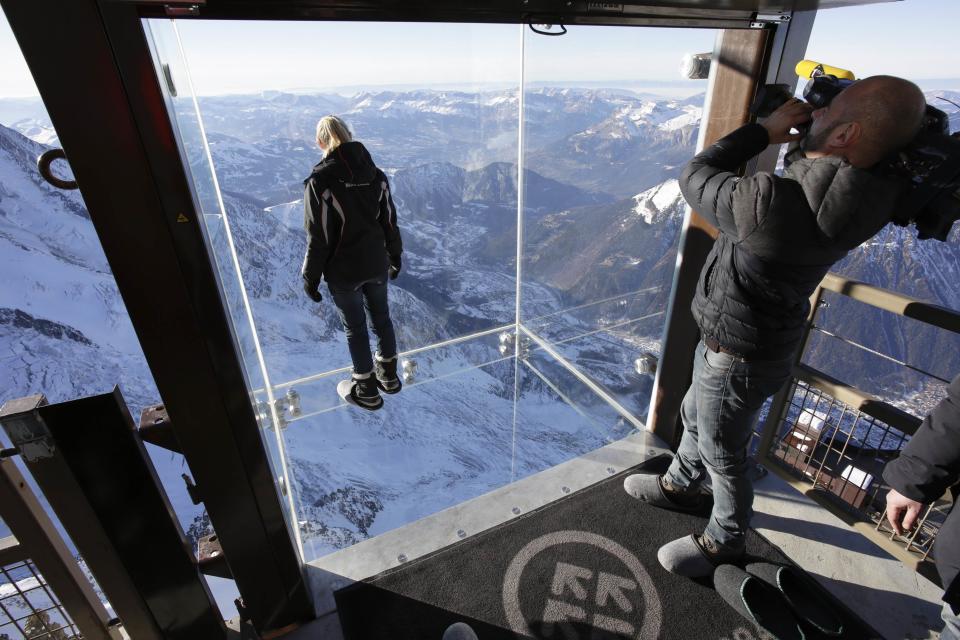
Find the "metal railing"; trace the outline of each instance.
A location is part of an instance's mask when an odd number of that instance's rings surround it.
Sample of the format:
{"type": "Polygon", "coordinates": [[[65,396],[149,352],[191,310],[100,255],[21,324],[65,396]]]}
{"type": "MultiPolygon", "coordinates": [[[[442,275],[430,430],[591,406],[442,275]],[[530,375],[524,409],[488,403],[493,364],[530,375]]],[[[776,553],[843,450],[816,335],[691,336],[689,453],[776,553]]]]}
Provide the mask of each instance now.
{"type": "Polygon", "coordinates": [[[12,640],[69,640],[82,637],[88,640],[119,640],[124,637],[117,621],[112,619],[34,493],[16,466],[8,450],[0,454],[0,516],[15,535],[0,539],[0,637],[12,640]]]}
{"type": "MultiPolygon", "coordinates": [[[[826,291],[845,296],[862,303],[960,335],[960,312],[921,302],[906,296],[847,279],[831,273],[823,281],[811,298],[811,309],[804,338],[791,380],[772,400],[766,420],[755,432],[750,447],[753,454],[771,470],[905,563],[931,575],[926,562],[941,525],[952,506],[949,495],[926,507],[921,522],[902,537],[895,534],[885,522],[885,498],[889,487],[883,482],[882,473],[886,464],[896,457],[921,424],[921,418],[802,363],[810,332],[816,330],[816,317],[826,291]]],[[[943,383],[944,378],[905,363],[900,364],[943,383]]]]}

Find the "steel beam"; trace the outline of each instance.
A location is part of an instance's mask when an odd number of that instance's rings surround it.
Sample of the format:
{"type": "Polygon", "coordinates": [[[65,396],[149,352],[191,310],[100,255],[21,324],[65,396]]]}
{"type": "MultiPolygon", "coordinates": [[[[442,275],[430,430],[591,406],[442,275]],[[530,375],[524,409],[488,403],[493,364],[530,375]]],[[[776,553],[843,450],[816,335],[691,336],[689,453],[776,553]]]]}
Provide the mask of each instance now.
{"type": "Polygon", "coordinates": [[[253,2],[245,0],[111,0],[117,3],[135,4],[156,17],[168,16],[177,18],[283,20],[351,20],[514,23],[551,19],[553,24],[624,24],[729,28],[746,28],[756,17],[793,11],[810,11],[832,7],[874,4],[897,0],[642,0],[638,2],[605,3],[576,0],[561,2],[553,0],[485,0],[410,0],[403,2],[384,2],[380,0],[274,0],[270,2],[253,2]]]}
{"type": "Polygon", "coordinates": [[[113,392],[53,405],[42,405],[25,412],[14,412],[16,401],[0,409],[0,423],[15,446],[21,448],[23,460],[133,638],[184,640],[226,638],[226,627],[148,457],[118,389],[113,392]]]}
{"type": "Polygon", "coordinates": [[[0,514],[15,535],[0,542],[0,564],[6,565],[28,559],[32,561],[85,638],[92,640],[120,640],[118,629],[108,630],[109,615],[54,525],[18,468],[12,457],[0,457],[0,514]]]}
{"type": "Polygon", "coordinates": [[[201,232],[200,224],[159,88],[135,4],[88,0],[0,0],[66,153],[187,462],[196,481],[254,625],[262,631],[309,619],[314,616],[301,565],[249,397],[245,376],[201,232]]]}

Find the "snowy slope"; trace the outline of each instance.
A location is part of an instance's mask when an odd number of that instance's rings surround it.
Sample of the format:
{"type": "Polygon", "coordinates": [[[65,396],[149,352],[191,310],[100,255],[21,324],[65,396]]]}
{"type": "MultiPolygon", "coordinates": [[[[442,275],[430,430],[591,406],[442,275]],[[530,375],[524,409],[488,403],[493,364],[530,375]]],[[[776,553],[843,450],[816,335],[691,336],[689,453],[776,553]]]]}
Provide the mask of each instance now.
{"type": "MultiPolygon", "coordinates": [[[[226,211],[206,217],[250,381],[263,381],[256,351],[261,349],[272,385],[350,365],[341,328],[328,296],[318,305],[305,298],[299,276],[305,243],[302,225],[302,180],[319,157],[311,142],[317,113],[341,112],[391,177],[405,242],[404,270],[389,291],[401,349],[410,349],[513,322],[516,312],[516,91],[480,92],[371,92],[351,98],[274,93],[200,100],[226,211]],[[248,324],[243,300],[249,300],[255,328],[248,324]]],[[[529,91],[522,301],[523,321],[640,416],[645,413],[651,382],[632,372],[632,360],[642,351],[657,352],[684,208],[675,176],[693,150],[702,100],[660,101],[623,92],[546,88],[529,91]]],[[[551,390],[527,364],[501,363],[494,336],[416,355],[419,377],[376,415],[338,407],[334,376],[294,385],[303,400],[303,415],[280,432],[290,460],[300,523],[310,556],[331,551],[481,493],[624,435],[628,428],[543,355],[535,353],[527,361],[556,384],[551,390]],[[558,389],[582,414],[557,401],[558,389]]],[[[50,188],[37,177],[32,162],[43,147],[8,129],[0,129],[0,264],[6,277],[0,300],[0,385],[6,398],[42,390],[54,401],[108,390],[118,381],[133,408],[156,401],[156,392],[80,197],[50,188]]],[[[840,268],[861,279],[959,308],[957,243],[917,243],[904,231],[891,228],[854,253],[840,268]]],[[[895,354],[949,353],[951,345],[936,337],[909,344],[911,332],[885,319],[852,314],[853,331],[872,329],[895,354]]],[[[835,349],[814,347],[823,369],[842,379],[869,370],[862,361],[832,358],[835,349]]],[[[182,494],[180,457],[153,453],[168,492],[182,494]]],[[[173,499],[186,529],[199,536],[206,529],[202,513],[181,495],[173,499]]],[[[884,373],[884,383],[910,394],[924,391],[884,373]]],[[[46,135],[40,119],[29,132],[46,135]]]]}

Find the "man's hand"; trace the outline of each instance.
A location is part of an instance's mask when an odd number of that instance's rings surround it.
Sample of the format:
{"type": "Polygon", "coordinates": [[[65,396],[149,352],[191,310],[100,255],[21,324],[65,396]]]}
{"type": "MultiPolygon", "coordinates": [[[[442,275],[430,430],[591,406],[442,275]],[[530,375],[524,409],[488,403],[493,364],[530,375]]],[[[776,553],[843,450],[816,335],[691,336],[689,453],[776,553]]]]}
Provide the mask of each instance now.
{"type": "Polygon", "coordinates": [[[780,144],[799,140],[803,137],[803,133],[791,134],[790,130],[810,121],[813,107],[807,103],[796,98],[792,98],[777,109],[760,124],[768,131],[770,144],[780,144]]]}
{"type": "Polygon", "coordinates": [[[304,279],[304,290],[309,297],[315,302],[322,302],[322,296],[319,291],[320,280],[314,280],[304,279]]]}
{"type": "Polygon", "coordinates": [[[924,505],[921,503],[908,498],[904,496],[892,488],[887,495],[886,500],[886,510],[887,518],[894,531],[899,535],[912,530],[918,519],[920,512],[924,505]]]}
{"type": "Polygon", "coordinates": [[[390,265],[388,270],[389,274],[389,278],[392,280],[396,279],[400,272],[402,267],[401,255],[396,255],[394,256],[389,256],[389,261],[390,265]]]}

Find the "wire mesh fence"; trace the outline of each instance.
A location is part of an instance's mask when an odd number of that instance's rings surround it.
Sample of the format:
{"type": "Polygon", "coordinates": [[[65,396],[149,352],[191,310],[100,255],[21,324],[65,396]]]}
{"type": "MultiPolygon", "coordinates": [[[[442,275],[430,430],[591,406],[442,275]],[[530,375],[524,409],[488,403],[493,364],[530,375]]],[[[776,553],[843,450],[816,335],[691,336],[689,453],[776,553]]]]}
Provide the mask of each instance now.
{"type": "Polygon", "coordinates": [[[897,539],[910,551],[925,559],[949,510],[949,498],[939,501],[925,510],[923,520],[908,534],[898,538],[885,522],[885,501],[888,488],[882,477],[883,469],[889,461],[897,457],[909,438],[903,431],[841,401],[813,385],[801,380],[793,379],[787,393],[787,401],[780,415],[771,415],[754,434],[750,450],[757,456],[764,429],[776,429],[764,461],[785,470],[792,476],[807,483],[830,503],[853,518],[873,522],[893,539],[897,539]]]}
{"type": "Polygon", "coordinates": [[[83,637],[54,593],[30,559],[13,563],[0,568],[0,640],[70,640],[83,637]]]}

